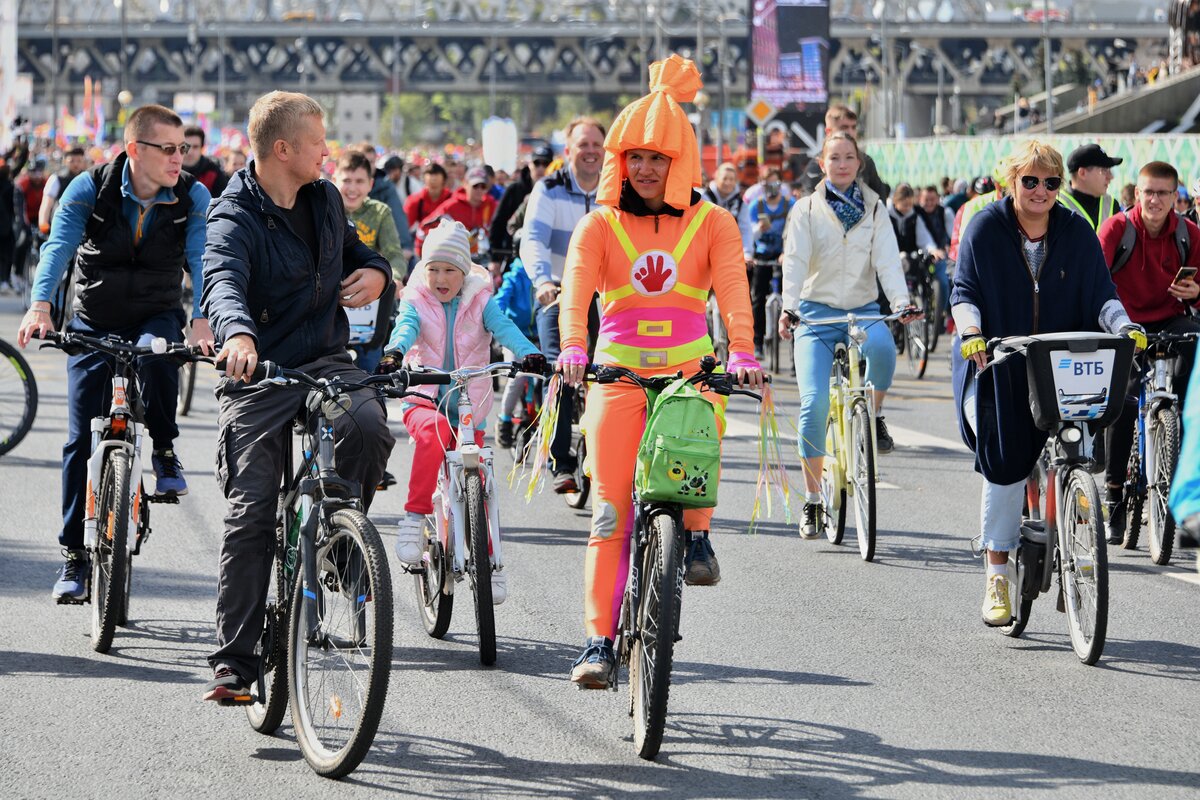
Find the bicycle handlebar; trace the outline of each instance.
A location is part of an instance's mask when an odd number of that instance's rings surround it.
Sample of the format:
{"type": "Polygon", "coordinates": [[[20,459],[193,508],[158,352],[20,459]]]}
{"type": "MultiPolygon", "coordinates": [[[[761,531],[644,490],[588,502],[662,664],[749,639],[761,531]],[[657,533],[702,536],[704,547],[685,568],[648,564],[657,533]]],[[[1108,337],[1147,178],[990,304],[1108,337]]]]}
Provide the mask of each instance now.
{"type": "Polygon", "coordinates": [[[842,317],[812,318],[801,315],[796,315],[797,321],[811,327],[820,326],[828,326],[866,322],[894,321],[899,319],[904,315],[904,311],[898,311],[888,315],[866,315],[848,314],[842,317]]]}
{"type": "MultiPolygon", "coordinates": [[[[671,375],[666,375],[646,377],[626,368],[614,365],[588,364],[585,379],[589,378],[599,384],[610,384],[624,380],[646,389],[661,391],[672,382],[684,377],[681,371],[671,375]]],[[[718,373],[703,369],[687,379],[689,383],[704,385],[715,393],[722,396],[741,395],[751,397],[761,402],[763,397],[755,392],[740,388],[736,375],[729,373],[718,373]]],[[[764,375],[764,380],[770,383],[770,375],[764,375]]]]}
{"type": "MultiPolygon", "coordinates": [[[[338,379],[316,378],[300,370],[283,367],[271,361],[258,362],[251,376],[251,382],[286,388],[300,386],[329,395],[333,386],[338,390],[373,389],[388,397],[398,398],[408,396],[408,387],[420,385],[449,384],[451,379],[449,373],[409,369],[405,368],[386,375],[365,375],[361,381],[350,382],[338,379]]],[[[222,360],[216,363],[216,370],[224,371],[226,362],[222,360]]]]}
{"type": "Polygon", "coordinates": [[[79,333],[48,331],[39,340],[44,342],[42,347],[53,347],[69,354],[75,354],[88,350],[98,351],[120,358],[131,358],[149,356],[166,356],[181,362],[190,361],[209,362],[201,347],[178,343],[172,343],[161,337],[154,337],[149,345],[138,345],[111,335],[103,337],[97,337],[79,333]]]}

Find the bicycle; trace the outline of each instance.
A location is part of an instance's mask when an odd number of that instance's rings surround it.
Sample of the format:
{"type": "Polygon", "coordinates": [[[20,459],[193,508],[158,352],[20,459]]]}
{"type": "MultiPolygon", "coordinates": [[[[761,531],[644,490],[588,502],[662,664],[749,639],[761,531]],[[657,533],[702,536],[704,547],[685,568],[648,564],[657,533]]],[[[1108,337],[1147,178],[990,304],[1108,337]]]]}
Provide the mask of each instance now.
{"type": "Polygon", "coordinates": [[[844,316],[815,319],[800,316],[797,321],[810,327],[846,326],[847,340],[836,343],[830,385],[830,410],[826,428],[826,452],[821,479],[821,494],[824,511],[823,526],[829,542],[840,545],[845,534],[848,498],[854,501],[855,525],[860,554],[864,561],[873,561],[877,535],[876,485],[877,475],[876,413],[872,384],[863,380],[861,347],[868,335],[860,323],[887,323],[900,319],[903,311],[886,315],[860,315],[849,313],[844,316]]]}
{"type": "MultiPolygon", "coordinates": [[[[634,744],[640,758],[653,760],[659,751],[665,726],[674,646],[680,639],[679,631],[684,572],[685,531],[683,525],[683,502],[642,501],[635,490],[632,541],[634,548],[629,560],[629,575],[622,600],[616,646],[620,665],[628,667],[630,687],[630,716],[634,718],[634,744]]],[[[680,373],[647,378],[619,366],[588,365],[588,379],[601,384],[623,381],[640,387],[646,392],[648,409],[654,406],[654,398],[684,376],[680,373]]],[[[702,386],[722,396],[743,395],[762,401],[761,394],[739,388],[734,375],[714,372],[718,362],[711,356],[702,359],[699,372],[686,379],[689,384],[702,386]]],[[[609,689],[618,690],[617,670],[612,671],[609,689]]]]}
{"type": "MultiPolygon", "coordinates": [[[[270,736],[279,726],[289,703],[297,740],[306,761],[317,774],[331,778],[345,777],[359,765],[373,742],[385,704],[393,649],[393,595],[385,550],[377,530],[362,511],[360,486],[337,475],[333,421],[350,407],[348,391],[367,388],[387,397],[404,397],[408,386],[438,381],[400,371],[393,375],[367,376],[358,383],[314,377],[264,361],[257,366],[252,378],[265,386],[308,392],[307,401],[290,426],[302,438],[300,463],[290,477],[285,473],[280,486],[275,535],[273,597],[269,590],[260,645],[258,674],[247,697],[223,703],[244,705],[252,729],[270,736]]],[[[293,464],[293,437],[287,437],[283,463],[293,464]]]]}
{"type": "Polygon", "coordinates": [[[779,317],[782,313],[783,303],[781,291],[782,269],[779,259],[756,259],[752,260],[755,268],[772,267],[771,290],[766,299],[764,311],[765,320],[763,350],[771,373],[778,373],[781,365],[780,355],[781,338],[778,332],[779,317]]]}
{"type": "Polygon", "coordinates": [[[1035,597],[1050,590],[1053,574],[1059,572],[1058,610],[1067,614],[1069,635],[1074,652],[1083,664],[1094,665],[1102,654],[1106,636],[1108,604],[1107,553],[1100,496],[1092,473],[1097,467],[1095,441],[1101,430],[1120,415],[1122,402],[1110,402],[1124,397],[1135,344],[1126,337],[1095,333],[1058,333],[990,340],[987,348],[997,356],[987,369],[1013,355],[1024,354],[1030,386],[1030,402],[1036,427],[1050,432],[1043,455],[1026,484],[1026,508],[1018,547],[1009,552],[1010,598],[1014,613],[1011,622],[1000,630],[1010,637],[1019,637],[1027,625],[1035,597]]]}
{"type": "Polygon", "coordinates": [[[141,358],[164,357],[179,361],[204,359],[201,349],[155,337],[148,345],[136,345],[114,336],[97,337],[76,333],[46,332],[42,347],[54,347],[72,355],[90,351],[106,354],[115,360],[109,411],[91,420],[91,455],[88,462],[84,530],[84,545],[92,562],[87,594],[82,600],[61,597],[59,604],[92,604],[91,642],[95,652],[106,653],[110,649],[117,627],[127,625],[134,556],[138,555],[151,533],[149,503],[178,504],[176,494],[146,495],[142,479],[141,447],[145,428],[145,413],[136,366],[141,358]]]}
{"type": "Polygon", "coordinates": [[[578,510],[585,508],[590,494],[591,478],[586,465],[587,458],[586,435],[581,426],[586,408],[586,387],[582,384],[573,388],[565,386],[564,391],[575,391],[573,422],[576,428],[572,431],[571,454],[575,464],[574,478],[577,487],[575,491],[567,492],[563,495],[565,501],[570,508],[578,510]]]}
{"type": "MultiPolygon", "coordinates": [[[[180,365],[179,390],[177,404],[177,415],[186,417],[190,412],[194,396],[196,377],[196,362],[189,362],[180,365]]],[[[194,290],[189,276],[185,274],[184,283],[181,289],[181,301],[185,314],[185,338],[190,336],[193,308],[194,290]]]]}
{"type": "Polygon", "coordinates": [[[448,373],[432,370],[420,374],[434,377],[458,390],[458,427],[455,447],[446,451],[438,477],[433,514],[428,516],[424,527],[421,566],[403,568],[414,576],[422,622],[429,636],[440,640],[447,632],[452,617],[455,585],[467,579],[473,595],[481,664],[490,666],[496,662],[495,622],[491,576],[504,569],[492,448],[475,444],[474,411],[466,387],[472,380],[506,373],[511,378],[518,374],[521,362],[495,362],[485,367],[457,369],[448,373]]]}
{"type": "Polygon", "coordinates": [[[899,350],[905,354],[910,373],[917,379],[923,378],[928,366],[929,356],[936,348],[940,333],[941,307],[941,291],[935,276],[936,262],[932,254],[921,250],[903,255],[905,276],[911,303],[923,312],[922,319],[905,324],[895,323],[901,329],[895,331],[899,350]]]}
{"type": "Polygon", "coordinates": [[[1152,563],[1165,566],[1170,560],[1175,540],[1175,522],[1170,510],[1168,500],[1181,446],[1181,412],[1179,398],[1174,390],[1171,366],[1179,356],[1179,344],[1195,342],[1199,337],[1194,333],[1177,334],[1151,333],[1140,371],[1137,420],[1124,489],[1127,506],[1126,532],[1122,545],[1123,549],[1135,549],[1138,543],[1144,511],[1148,512],[1149,548],[1152,563]]]}
{"type": "Polygon", "coordinates": [[[0,338],[0,455],[7,453],[16,447],[31,430],[38,406],[38,391],[35,377],[27,362],[16,347],[0,338]]]}

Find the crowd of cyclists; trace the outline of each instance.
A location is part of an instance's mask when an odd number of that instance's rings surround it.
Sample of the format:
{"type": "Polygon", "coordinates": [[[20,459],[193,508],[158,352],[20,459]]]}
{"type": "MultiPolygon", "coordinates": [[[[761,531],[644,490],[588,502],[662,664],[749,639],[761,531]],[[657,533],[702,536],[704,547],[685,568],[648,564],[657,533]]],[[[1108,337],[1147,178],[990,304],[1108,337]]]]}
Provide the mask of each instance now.
{"type": "MultiPolygon", "coordinates": [[[[1200,332],[1195,316],[1200,286],[1184,267],[1200,266],[1200,232],[1185,181],[1164,161],[1144,164],[1124,202],[1108,194],[1116,160],[1092,143],[1065,155],[1038,141],[1020,142],[991,176],[888,187],[857,140],[857,117],[847,106],[831,106],[819,154],[809,159],[722,162],[707,177],[684,108],[701,86],[694,64],[675,55],[651,67],[650,92],[623,109],[610,127],[584,116],[567,125],[562,153],[539,143],[509,180],[486,165],[428,163],[418,168],[369,146],[345,148],[331,164],[320,104],[301,94],[275,91],[257,100],[248,117],[252,160],[238,150],[219,163],[205,153],[204,133],[162,106],[139,107],[127,120],[122,154],[89,167],[83,150],[67,149],[52,175],[44,156],[14,152],[0,168],[0,293],[31,281],[33,299],[17,334],[21,347],[55,329],[50,314],[54,289],[70,269],[76,285],[72,331],[137,340],[152,336],[197,344],[227,366],[220,382],[216,474],[227,503],[219,567],[217,637],[206,701],[249,695],[270,572],[284,439],[304,397],[265,390],[250,379],[265,359],[321,378],[393,371],[420,364],[446,370],[485,364],[495,342],[536,375],[558,368],[568,386],[583,382],[590,363],[621,366],[643,376],[692,371],[714,351],[706,305],[713,294],[729,341],[726,369],[748,388],[763,386],[763,341],[774,334],[792,340],[799,404],[796,445],[805,484],[800,536],[816,539],[826,513],[820,493],[833,347],[847,329],[804,325],[803,319],[895,309],[906,322],[920,318],[904,275],[914,253],[932,257],[948,331],[954,332],[953,381],[960,428],[983,477],[981,531],[987,560],[983,622],[998,627],[1012,619],[1007,552],[1016,546],[1025,484],[1047,436],[1032,425],[1023,373],[1015,369],[985,371],[991,338],[1063,331],[1104,331],[1129,337],[1142,350],[1148,332],[1200,332]],[[387,340],[349,351],[350,313],[375,306],[387,340]],[[766,297],[777,289],[784,300],[777,331],[767,331],[766,297]],[[43,237],[36,274],[23,275],[24,247],[43,237]],[[191,309],[179,304],[184,277],[196,288],[191,309]]],[[[570,679],[583,688],[607,688],[616,665],[613,641],[629,563],[633,471],[647,398],[636,386],[590,386],[584,417],[594,507],[585,563],[585,642],[570,679]]],[[[63,459],[63,565],[52,592],[58,603],[87,598],[88,556],[82,545],[83,487],[91,418],[102,413],[109,364],[101,354],[76,354],[68,360],[69,431],[63,459]]],[[[403,565],[417,564],[439,460],[458,430],[457,404],[444,387],[428,387],[399,410],[416,447],[395,552],[403,565]]],[[[360,483],[368,511],[395,443],[382,401],[362,389],[334,422],[344,477],[360,483]]],[[[157,494],[187,495],[187,478],[175,452],[177,372],[148,363],[143,373],[157,494]]],[[[1200,520],[1200,409],[1186,404],[1195,343],[1174,364],[1186,432],[1173,497],[1175,516],[1193,534],[1200,520]]],[[[1127,458],[1138,409],[1130,403],[1107,433],[1106,526],[1110,543],[1123,536],[1127,458]]],[[[549,443],[550,485],[562,495],[579,489],[572,437],[574,392],[563,391],[549,443]]],[[[709,532],[712,509],[687,510],[687,584],[714,585],[721,573],[709,532]]],[[[861,343],[876,410],[882,410],[896,367],[896,345],[886,325],[873,325],[861,343]]],[[[502,396],[493,435],[501,448],[514,446],[514,415],[526,386],[514,379],[502,396]]],[[[479,385],[474,426],[477,443],[485,440],[491,387],[479,385]]],[[[874,433],[880,455],[896,446],[880,413],[874,433]]],[[[495,571],[493,602],[509,594],[503,571],[495,571]]],[[[713,396],[721,427],[724,401],[713,396]]]]}

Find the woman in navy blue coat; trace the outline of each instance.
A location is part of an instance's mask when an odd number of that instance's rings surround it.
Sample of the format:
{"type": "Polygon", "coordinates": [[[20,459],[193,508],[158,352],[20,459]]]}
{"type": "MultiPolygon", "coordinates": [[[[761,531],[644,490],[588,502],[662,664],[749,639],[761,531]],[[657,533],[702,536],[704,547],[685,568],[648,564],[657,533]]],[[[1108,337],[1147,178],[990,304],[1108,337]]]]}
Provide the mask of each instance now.
{"type": "Polygon", "coordinates": [[[975,469],[985,477],[982,502],[982,540],[987,553],[988,577],[982,613],[985,624],[1002,627],[1012,619],[1007,570],[1008,551],[1017,547],[1025,479],[1032,471],[1048,434],[1036,428],[1030,410],[1024,358],[1012,358],[976,379],[976,372],[986,364],[986,341],[990,338],[1073,331],[1141,332],[1129,319],[1119,300],[1095,232],[1083,219],[1056,201],[1064,176],[1062,156],[1048,145],[1031,139],[1007,160],[1004,168],[1011,196],[988,206],[974,217],[961,244],[951,301],[955,322],[963,337],[961,348],[953,355],[956,405],[962,438],[976,455],[975,469]]]}

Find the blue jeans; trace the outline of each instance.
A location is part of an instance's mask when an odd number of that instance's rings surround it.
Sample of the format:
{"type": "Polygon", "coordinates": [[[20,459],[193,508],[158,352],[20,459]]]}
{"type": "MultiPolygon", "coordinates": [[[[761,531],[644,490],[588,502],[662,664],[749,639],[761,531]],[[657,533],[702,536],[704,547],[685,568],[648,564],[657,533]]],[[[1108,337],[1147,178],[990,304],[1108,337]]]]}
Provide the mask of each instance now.
{"type": "MultiPolygon", "coordinates": [[[[829,408],[830,377],[835,343],[847,341],[846,325],[809,327],[802,324],[796,328],[794,355],[801,404],[798,423],[798,446],[800,455],[805,458],[825,455],[825,434],[829,408]]],[[[861,346],[866,362],[866,379],[876,390],[885,391],[891,386],[896,364],[895,342],[887,325],[881,322],[866,323],[867,341],[861,346]]],[[[863,315],[879,314],[879,305],[873,302],[855,309],[838,309],[811,301],[801,301],[799,311],[803,316],[818,319],[853,313],[863,315]]]]}
{"type": "Polygon", "coordinates": [[[941,291],[942,307],[939,311],[948,312],[950,308],[950,280],[948,274],[948,261],[943,259],[935,261],[935,279],[941,291]]]}
{"type": "MultiPolygon", "coordinates": [[[[114,369],[113,358],[100,353],[87,352],[67,357],[68,439],[63,448],[62,489],[63,526],[59,539],[61,546],[70,549],[83,548],[83,523],[87,464],[91,454],[91,419],[107,414],[111,403],[111,381],[114,369]]],[[[144,358],[138,367],[148,435],[155,450],[170,449],[179,433],[176,422],[179,370],[176,362],[161,358],[144,358]]],[[[182,309],[174,309],[154,316],[137,325],[115,331],[92,328],[77,317],[67,325],[67,331],[93,335],[114,334],[126,340],[147,344],[151,338],[160,337],[172,342],[183,342],[184,313],[182,309]]]]}

